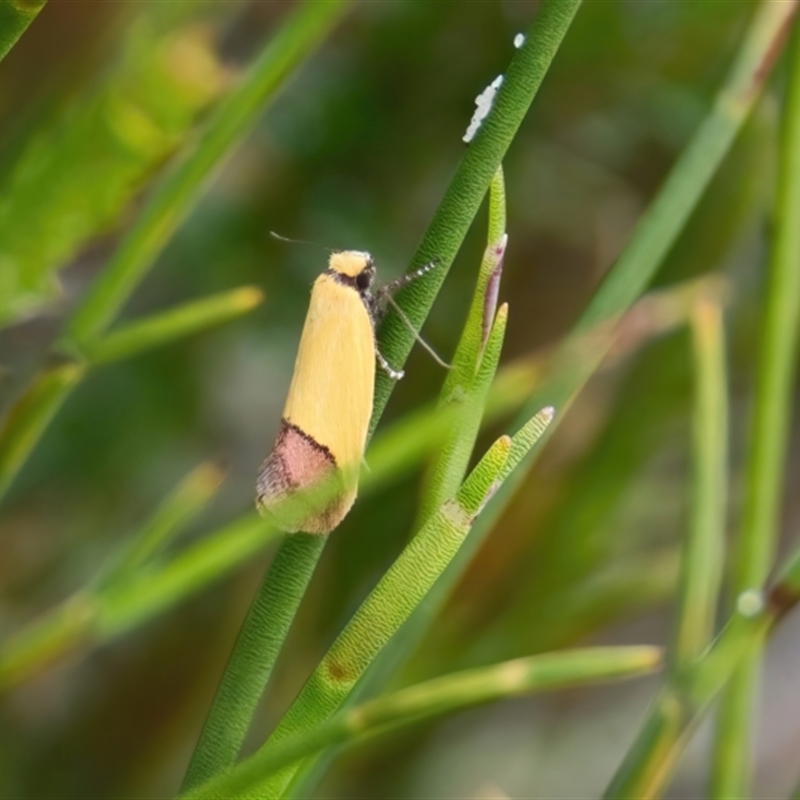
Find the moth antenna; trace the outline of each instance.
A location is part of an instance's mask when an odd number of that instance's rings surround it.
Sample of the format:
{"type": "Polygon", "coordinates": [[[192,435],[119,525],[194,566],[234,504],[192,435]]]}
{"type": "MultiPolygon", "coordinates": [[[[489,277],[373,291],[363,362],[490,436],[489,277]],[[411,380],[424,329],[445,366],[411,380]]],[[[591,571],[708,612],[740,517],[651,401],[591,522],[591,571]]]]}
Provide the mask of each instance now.
{"type": "Polygon", "coordinates": [[[270,230],[269,232],[271,236],[277,240],[287,243],[295,244],[310,245],[323,249],[329,252],[329,253],[338,252],[337,249],[326,246],[314,241],[308,240],[291,238],[283,236],[274,231],[270,230]]]}
{"type": "Polygon", "coordinates": [[[428,352],[437,363],[446,369],[451,369],[451,365],[444,361],[422,337],[418,333],[410,320],[391,295],[387,293],[385,298],[392,306],[414,337],[417,342],[428,352]]]}

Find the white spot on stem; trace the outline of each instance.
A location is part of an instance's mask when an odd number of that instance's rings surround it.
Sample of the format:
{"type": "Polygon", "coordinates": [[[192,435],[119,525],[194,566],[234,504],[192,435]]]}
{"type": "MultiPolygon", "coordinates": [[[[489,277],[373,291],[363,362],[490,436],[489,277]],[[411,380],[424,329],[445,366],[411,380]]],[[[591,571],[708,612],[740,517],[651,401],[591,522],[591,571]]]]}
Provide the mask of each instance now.
{"type": "Polygon", "coordinates": [[[516,49],[520,49],[525,42],[526,38],[523,33],[517,33],[513,40],[513,44],[516,49]]]}
{"type": "Polygon", "coordinates": [[[743,591],[738,597],[736,603],[737,609],[740,614],[748,619],[757,616],[764,608],[764,600],[762,592],[755,589],[743,591]]]}
{"type": "Polygon", "coordinates": [[[503,75],[501,74],[475,98],[476,107],[469,125],[463,137],[463,141],[467,143],[471,142],[484,120],[491,110],[496,94],[503,82],[503,75]]]}

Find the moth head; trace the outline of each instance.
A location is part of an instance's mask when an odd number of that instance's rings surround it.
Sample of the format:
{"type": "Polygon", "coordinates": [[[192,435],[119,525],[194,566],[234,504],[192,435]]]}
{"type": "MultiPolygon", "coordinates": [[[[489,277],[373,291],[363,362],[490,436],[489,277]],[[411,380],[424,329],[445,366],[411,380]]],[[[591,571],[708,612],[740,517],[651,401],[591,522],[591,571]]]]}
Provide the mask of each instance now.
{"type": "Polygon", "coordinates": [[[375,276],[375,267],[372,257],[368,252],[356,251],[342,251],[331,254],[329,262],[329,270],[353,281],[360,292],[367,292],[370,287],[375,276]]]}

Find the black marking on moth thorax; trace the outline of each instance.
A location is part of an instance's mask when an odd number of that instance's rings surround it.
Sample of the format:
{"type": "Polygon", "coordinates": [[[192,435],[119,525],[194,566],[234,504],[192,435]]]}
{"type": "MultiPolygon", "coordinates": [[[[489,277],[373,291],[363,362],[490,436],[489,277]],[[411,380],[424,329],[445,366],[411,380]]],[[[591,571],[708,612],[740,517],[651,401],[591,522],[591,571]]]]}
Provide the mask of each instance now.
{"type": "Polygon", "coordinates": [[[370,265],[357,276],[349,276],[330,268],[326,270],[324,274],[340,284],[356,291],[361,299],[369,315],[374,329],[380,316],[376,297],[371,294],[370,287],[375,273],[374,266],[370,265]]]}
{"type": "Polygon", "coordinates": [[[324,274],[333,279],[337,282],[354,290],[361,294],[356,282],[356,277],[346,275],[333,269],[327,268],[324,274]]]}

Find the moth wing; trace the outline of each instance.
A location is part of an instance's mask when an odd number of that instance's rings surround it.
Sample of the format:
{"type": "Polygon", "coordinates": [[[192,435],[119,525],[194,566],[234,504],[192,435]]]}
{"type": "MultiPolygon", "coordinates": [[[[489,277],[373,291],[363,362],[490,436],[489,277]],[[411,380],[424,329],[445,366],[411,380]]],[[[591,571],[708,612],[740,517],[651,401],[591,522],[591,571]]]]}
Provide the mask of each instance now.
{"type": "Polygon", "coordinates": [[[358,471],[362,460],[373,403],[375,363],[374,334],[371,318],[358,292],[323,274],[315,282],[303,331],[278,438],[272,452],[262,467],[257,486],[259,507],[268,512],[294,489],[307,485],[327,474],[337,475],[342,483],[339,496],[321,512],[295,512],[293,517],[277,520],[285,530],[326,533],[335,528],[351,507],[357,494],[358,471]]]}
{"type": "Polygon", "coordinates": [[[359,294],[353,289],[323,274],[315,282],[283,416],[330,451],[338,468],[345,470],[357,470],[363,455],[373,404],[375,368],[375,350],[372,320],[359,294]]]}

